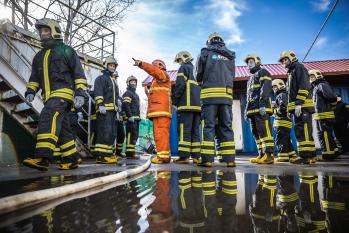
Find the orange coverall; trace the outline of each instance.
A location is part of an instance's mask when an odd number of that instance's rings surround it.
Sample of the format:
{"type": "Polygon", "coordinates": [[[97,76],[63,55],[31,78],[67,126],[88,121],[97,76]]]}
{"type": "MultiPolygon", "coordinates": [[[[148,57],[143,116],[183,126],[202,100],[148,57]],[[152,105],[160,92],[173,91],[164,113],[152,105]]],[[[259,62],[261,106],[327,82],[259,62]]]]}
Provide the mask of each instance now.
{"type": "Polygon", "coordinates": [[[162,160],[170,160],[170,148],[169,137],[170,125],[172,114],[171,91],[171,81],[169,76],[166,71],[162,70],[155,66],[151,64],[142,61],[139,67],[141,68],[154,78],[151,84],[150,89],[148,93],[148,103],[147,118],[152,120],[153,124],[154,137],[157,150],[157,157],[162,160]]]}

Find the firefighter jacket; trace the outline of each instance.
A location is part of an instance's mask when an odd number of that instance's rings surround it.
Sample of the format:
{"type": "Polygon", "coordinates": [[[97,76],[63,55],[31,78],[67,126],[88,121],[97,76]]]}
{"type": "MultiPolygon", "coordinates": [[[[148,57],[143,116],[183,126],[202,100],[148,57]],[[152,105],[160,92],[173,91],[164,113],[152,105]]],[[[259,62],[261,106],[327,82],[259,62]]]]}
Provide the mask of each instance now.
{"type": "Polygon", "coordinates": [[[250,70],[251,74],[250,78],[247,84],[247,99],[246,112],[246,116],[250,116],[255,114],[259,114],[259,108],[265,107],[267,113],[272,113],[271,104],[271,92],[272,94],[271,76],[269,72],[265,69],[258,65],[250,70]]]}
{"type": "Polygon", "coordinates": [[[287,93],[286,89],[281,89],[276,92],[275,103],[273,107],[273,111],[275,119],[274,122],[274,127],[281,127],[292,128],[292,121],[288,118],[287,113],[287,93]]]}
{"type": "Polygon", "coordinates": [[[148,103],[147,116],[148,118],[161,117],[167,117],[171,118],[172,116],[171,85],[171,81],[169,76],[166,71],[164,71],[153,65],[142,61],[139,67],[146,71],[150,75],[154,78],[153,79],[148,93],[148,103]]]}
{"type": "Polygon", "coordinates": [[[312,98],[310,91],[311,87],[308,76],[308,72],[304,65],[298,62],[293,62],[288,70],[288,86],[287,84],[288,92],[288,112],[293,113],[296,105],[302,105],[302,111],[312,113],[314,112],[314,106],[312,98]]]}
{"type": "Polygon", "coordinates": [[[117,111],[118,109],[117,100],[119,97],[119,89],[116,80],[111,76],[109,71],[108,70],[104,70],[102,75],[98,76],[95,81],[94,86],[94,94],[96,105],[96,111],[99,112],[99,111],[98,107],[103,104],[107,111],[117,111]]]}
{"type": "Polygon", "coordinates": [[[129,87],[128,87],[126,91],[123,95],[122,100],[122,109],[126,116],[126,120],[130,117],[134,117],[136,121],[137,120],[140,120],[140,100],[138,95],[136,92],[135,88],[129,87]]]}
{"type": "Polygon", "coordinates": [[[72,102],[75,96],[85,96],[85,92],[87,88],[87,82],[85,76],[79,57],[73,48],[65,44],[60,40],[56,40],[51,48],[43,48],[35,55],[32,64],[32,71],[27,86],[27,90],[25,96],[29,94],[34,94],[41,89],[42,91],[41,95],[44,102],[51,98],[60,98],[72,102]]]}
{"type": "Polygon", "coordinates": [[[313,99],[315,108],[315,112],[313,115],[313,119],[316,120],[331,119],[335,120],[334,110],[336,106],[337,101],[337,97],[335,93],[329,84],[325,79],[321,78],[316,80],[312,83],[313,89],[313,99]]]}
{"type": "Polygon", "coordinates": [[[175,90],[172,97],[173,105],[177,106],[178,112],[185,111],[190,111],[199,112],[201,111],[200,96],[200,87],[196,81],[193,74],[193,65],[190,61],[186,63],[181,65],[178,71],[176,81],[175,90]]]}
{"type": "Polygon", "coordinates": [[[233,101],[233,80],[235,76],[235,53],[226,48],[224,42],[214,42],[201,50],[201,52],[197,61],[196,79],[201,87],[201,93],[200,97],[203,104],[227,104],[232,105],[233,101]]]}

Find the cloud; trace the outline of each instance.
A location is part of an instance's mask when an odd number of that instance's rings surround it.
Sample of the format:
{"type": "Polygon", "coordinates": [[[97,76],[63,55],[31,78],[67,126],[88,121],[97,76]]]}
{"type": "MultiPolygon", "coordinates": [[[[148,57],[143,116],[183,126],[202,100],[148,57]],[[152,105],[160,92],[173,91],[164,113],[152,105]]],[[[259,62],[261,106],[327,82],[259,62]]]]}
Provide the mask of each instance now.
{"type": "Polygon", "coordinates": [[[328,10],[330,5],[330,0],[317,0],[312,2],[312,5],[315,10],[320,12],[324,12],[328,10]]]}
{"type": "Polygon", "coordinates": [[[328,40],[327,37],[319,37],[316,42],[315,41],[314,48],[320,49],[321,48],[322,48],[327,45],[328,40]]]}
{"type": "Polygon", "coordinates": [[[241,30],[237,21],[242,14],[242,12],[245,8],[244,2],[231,0],[220,0],[218,5],[216,0],[210,0],[207,8],[210,13],[210,19],[212,19],[216,26],[217,26],[227,34],[226,42],[229,44],[240,44],[244,42],[242,34],[242,30],[241,30]]]}

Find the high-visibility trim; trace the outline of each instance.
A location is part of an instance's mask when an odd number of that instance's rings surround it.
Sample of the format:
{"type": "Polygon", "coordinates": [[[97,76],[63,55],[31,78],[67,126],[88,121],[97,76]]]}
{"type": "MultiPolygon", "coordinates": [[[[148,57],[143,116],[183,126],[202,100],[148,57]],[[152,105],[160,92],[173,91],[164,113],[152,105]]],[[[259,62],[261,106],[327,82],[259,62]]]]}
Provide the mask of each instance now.
{"type": "Polygon", "coordinates": [[[185,79],[186,82],[188,78],[187,79],[186,75],[183,74],[185,73],[179,72],[181,73],[177,73],[177,77],[181,77],[185,79]]]}
{"type": "Polygon", "coordinates": [[[233,141],[230,141],[226,142],[222,142],[219,144],[221,148],[222,147],[235,146],[235,142],[233,141]]]}
{"type": "Polygon", "coordinates": [[[271,81],[272,79],[273,78],[266,76],[264,76],[260,78],[260,81],[267,80],[271,81]]]}
{"type": "Polygon", "coordinates": [[[154,112],[148,113],[148,117],[159,116],[159,115],[163,116],[167,116],[171,117],[173,115],[171,113],[163,111],[156,111],[158,112],[154,112]]]}
{"type": "Polygon", "coordinates": [[[211,93],[209,94],[200,94],[200,98],[202,99],[209,98],[226,98],[233,99],[232,95],[227,94],[211,93]]]}
{"type": "Polygon", "coordinates": [[[42,134],[38,134],[37,136],[37,140],[41,140],[50,139],[54,140],[56,142],[58,141],[58,137],[55,135],[51,133],[46,133],[42,134]]]}
{"type": "Polygon", "coordinates": [[[212,182],[202,182],[203,187],[215,187],[216,184],[215,181],[210,181],[212,182]]]}
{"type": "Polygon", "coordinates": [[[272,138],[272,136],[270,130],[269,124],[269,120],[265,120],[265,129],[266,127],[267,136],[268,138],[272,138]]]}
{"type": "Polygon", "coordinates": [[[192,148],[191,151],[193,153],[199,153],[201,149],[199,148],[192,148]]]}
{"type": "Polygon", "coordinates": [[[37,92],[37,90],[39,87],[39,83],[35,82],[28,82],[27,84],[27,88],[30,88],[31,89],[35,92],[37,92]]]}
{"type": "MultiPolygon", "coordinates": [[[[259,215],[254,213],[250,213],[252,217],[265,220],[265,215],[259,215]]],[[[281,219],[281,216],[279,215],[275,215],[277,216],[272,216],[272,221],[275,221],[281,219]]]]}
{"type": "Polygon", "coordinates": [[[313,141],[303,141],[301,142],[297,142],[297,146],[309,145],[312,146],[312,145],[315,146],[315,142],[313,141]]]}
{"type": "Polygon", "coordinates": [[[179,145],[187,146],[191,146],[193,144],[190,142],[180,140],[179,143],[179,145]]]}
{"type": "Polygon", "coordinates": [[[194,147],[195,146],[200,146],[202,144],[199,142],[193,142],[190,144],[194,147]]]}
{"type": "Polygon", "coordinates": [[[131,103],[132,99],[132,98],[126,96],[124,97],[123,98],[124,102],[125,100],[129,100],[131,103]]]}
{"type": "Polygon", "coordinates": [[[199,177],[191,177],[191,180],[194,181],[202,181],[202,177],[198,176],[199,177]]]}
{"type": "Polygon", "coordinates": [[[216,194],[216,190],[203,190],[203,194],[204,196],[208,196],[215,195],[216,194]]]}
{"type": "Polygon", "coordinates": [[[223,180],[222,183],[223,185],[230,186],[236,186],[237,185],[237,181],[235,181],[223,180]]]}
{"type": "MultiPolygon", "coordinates": [[[[247,114],[258,113],[259,113],[259,109],[258,108],[256,109],[251,109],[246,112],[247,114]]],[[[271,113],[272,111],[272,109],[270,108],[266,108],[266,112],[271,113]]]]}
{"type": "Polygon", "coordinates": [[[75,89],[79,89],[86,90],[87,88],[87,80],[84,78],[76,78],[74,81],[75,85],[75,89]]]}
{"type": "Polygon", "coordinates": [[[180,142],[183,142],[184,140],[184,134],[183,136],[184,132],[184,123],[180,123],[180,142]]]}
{"type": "Polygon", "coordinates": [[[97,147],[106,149],[110,149],[113,148],[113,145],[99,144],[95,144],[96,149],[97,147]]]}
{"type": "MultiPolygon", "coordinates": [[[[309,99],[305,99],[304,103],[300,106],[305,107],[314,107],[313,99],[307,98],[309,99]]],[[[288,110],[295,110],[295,102],[289,102],[288,105],[288,110]]]]}
{"type": "Polygon", "coordinates": [[[109,153],[113,153],[113,150],[111,149],[106,149],[95,147],[94,151],[97,152],[101,152],[111,154],[109,153]]]}
{"type": "Polygon", "coordinates": [[[287,120],[274,120],[273,126],[275,127],[279,127],[292,128],[292,122],[287,120]]]}
{"type": "Polygon", "coordinates": [[[44,100],[48,100],[50,97],[50,92],[51,92],[50,88],[49,71],[49,65],[48,63],[49,59],[48,59],[51,52],[51,49],[48,49],[45,53],[43,63],[44,82],[44,88],[45,86],[44,95],[44,100]]]}
{"type": "Polygon", "coordinates": [[[345,203],[337,202],[330,202],[326,200],[321,200],[321,205],[325,210],[328,209],[342,210],[346,210],[346,206],[345,203]]]}
{"type": "Polygon", "coordinates": [[[307,96],[298,95],[297,94],[296,99],[304,101],[307,97],[307,96]]]}
{"type": "Polygon", "coordinates": [[[299,147],[298,150],[300,152],[312,152],[316,151],[316,148],[314,147],[299,147]]]}
{"type": "Polygon", "coordinates": [[[308,96],[309,92],[308,90],[304,89],[299,89],[298,92],[298,94],[305,95],[303,96],[308,96]]]}
{"type": "Polygon", "coordinates": [[[200,152],[202,153],[200,154],[205,154],[214,155],[215,153],[215,151],[214,150],[204,149],[201,148],[200,152]]]}
{"type": "Polygon", "coordinates": [[[202,141],[201,144],[201,146],[214,146],[214,142],[212,141],[202,141]]]}
{"type": "Polygon", "coordinates": [[[332,111],[327,112],[315,113],[313,115],[313,119],[315,120],[330,119],[334,119],[335,117],[334,112],[332,111]]]}
{"type": "Polygon", "coordinates": [[[178,182],[181,184],[183,184],[191,182],[191,178],[181,178],[181,180],[180,178],[178,182]]]}
{"type": "Polygon", "coordinates": [[[236,154],[236,150],[219,150],[220,154],[225,155],[236,154]]]}
{"type": "Polygon", "coordinates": [[[166,87],[150,87],[150,91],[159,90],[170,91],[170,88],[166,87]]]}
{"type": "Polygon", "coordinates": [[[74,145],[75,147],[75,141],[73,140],[70,141],[60,146],[60,149],[63,150],[68,148],[69,147],[74,145]]]}
{"type": "Polygon", "coordinates": [[[36,148],[48,148],[54,151],[56,147],[57,146],[53,144],[48,142],[37,142],[36,144],[36,148]]]}
{"type": "Polygon", "coordinates": [[[59,112],[55,112],[55,113],[52,120],[51,130],[51,134],[56,135],[56,129],[57,125],[56,127],[57,123],[57,118],[59,114],[59,112]]]}
{"type": "Polygon", "coordinates": [[[70,156],[75,153],[77,153],[77,151],[76,147],[73,148],[67,151],[63,151],[62,153],[62,157],[70,156]]]}
{"type": "Polygon", "coordinates": [[[200,94],[200,98],[228,98],[232,99],[232,88],[204,88],[206,89],[202,89],[200,94]]]}
{"type": "Polygon", "coordinates": [[[283,153],[279,152],[278,155],[279,159],[280,157],[285,158],[289,158],[289,157],[288,153],[283,153]]]}
{"type": "Polygon", "coordinates": [[[279,201],[282,202],[293,202],[298,200],[299,198],[298,194],[295,191],[294,193],[286,195],[279,194],[278,197],[279,201]]]}
{"type": "Polygon", "coordinates": [[[176,109],[178,110],[199,110],[200,111],[201,110],[201,106],[181,106],[176,109]]]}
{"type": "Polygon", "coordinates": [[[252,84],[248,87],[251,89],[258,89],[262,86],[259,84],[252,84]]]}
{"type": "Polygon", "coordinates": [[[180,151],[187,152],[192,152],[190,148],[180,147],[178,147],[179,152],[180,151]]]}
{"type": "Polygon", "coordinates": [[[238,190],[236,189],[230,189],[223,187],[222,190],[223,193],[229,194],[233,195],[238,193],[238,190]]]}
{"type": "Polygon", "coordinates": [[[66,99],[72,101],[74,97],[74,91],[68,88],[63,88],[61,89],[53,90],[51,93],[49,98],[46,98],[47,101],[50,98],[55,98],[53,97],[66,99]]]}

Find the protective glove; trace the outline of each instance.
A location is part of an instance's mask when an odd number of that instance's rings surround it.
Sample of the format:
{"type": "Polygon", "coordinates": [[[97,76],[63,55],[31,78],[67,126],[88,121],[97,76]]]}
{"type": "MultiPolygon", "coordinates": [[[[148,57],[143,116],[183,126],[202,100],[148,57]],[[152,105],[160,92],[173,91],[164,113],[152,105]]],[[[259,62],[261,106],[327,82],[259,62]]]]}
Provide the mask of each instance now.
{"type": "Polygon", "coordinates": [[[26,97],[26,101],[30,103],[31,102],[34,100],[34,94],[28,94],[26,97]]]}
{"type": "Polygon", "coordinates": [[[295,108],[295,116],[298,117],[300,116],[302,112],[301,109],[301,105],[296,105],[295,108]]]}
{"type": "Polygon", "coordinates": [[[128,122],[133,123],[135,121],[134,117],[129,117],[128,120],[128,122]]]}
{"type": "Polygon", "coordinates": [[[74,99],[74,107],[77,109],[81,108],[84,104],[84,97],[82,96],[75,96],[74,99]]]}
{"type": "Polygon", "coordinates": [[[259,112],[261,116],[265,116],[266,114],[266,108],[264,107],[260,107],[259,110],[259,112]]]}
{"type": "Polygon", "coordinates": [[[135,63],[132,65],[137,66],[139,67],[141,64],[143,62],[134,58],[132,58],[134,62],[135,63]]]}
{"type": "Polygon", "coordinates": [[[99,112],[102,114],[106,114],[106,110],[104,106],[102,105],[100,105],[99,108],[99,112]]]}
{"type": "Polygon", "coordinates": [[[81,112],[79,112],[77,113],[78,117],[78,122],[81,122],[83,119],[83,113],[81,112]]]}

